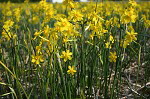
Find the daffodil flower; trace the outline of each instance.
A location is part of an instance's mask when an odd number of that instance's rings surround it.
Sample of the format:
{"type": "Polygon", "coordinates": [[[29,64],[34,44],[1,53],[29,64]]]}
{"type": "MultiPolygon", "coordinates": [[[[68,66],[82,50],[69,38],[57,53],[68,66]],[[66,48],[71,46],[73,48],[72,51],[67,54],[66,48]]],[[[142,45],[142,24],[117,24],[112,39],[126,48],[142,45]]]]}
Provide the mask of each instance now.
{"type": "Polygon", "coordinates": [[[72,52],[69,51],[69,50],[65,51],[67,52],[63,51],[61,56],[60,57],[60,58],[64,58],[65,63],[67,60],[71,60],[72,59],[71,54],[72,56],[72,52]]]}
{"type": "Polygon", "coordinates": [[[73,75],[74,75],[76,71],[74,68],[74,66],[70,67],[72,66],[68,66],[69,71],[68,69],[67,73],[73,75]]]}
{"type": "Polygon", "coordinates": [[[32,55],[32,63],[39,64],[41,63],[39,62],[44,62],[44,60],[42,55],[35,55],[37,56],[32,55]]]}
{"type": "Polygon", "coordinates": [[[116,57],[116,52],[110,52],[109,59],[110,62],[116,62],[117,56],[116,57]]]}

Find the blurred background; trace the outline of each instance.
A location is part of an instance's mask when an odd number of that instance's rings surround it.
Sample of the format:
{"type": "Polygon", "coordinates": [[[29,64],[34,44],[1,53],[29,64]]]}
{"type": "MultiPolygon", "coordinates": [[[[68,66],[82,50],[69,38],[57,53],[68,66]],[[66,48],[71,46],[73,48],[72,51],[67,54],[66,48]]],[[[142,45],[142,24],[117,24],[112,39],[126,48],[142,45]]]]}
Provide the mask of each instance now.
{"type": "MultiPolygon", "coordinates": [[[[0,0],[0,2],[9,2],[7,1],[14,2],[24,2],[26,0],[0,0]]],[[[128,0],[92,0],[95,1],[130,1],[128,0]]],[[[62,0],[47,0],[47,2],[60,2],[64,0],[62,0]]],[[[91,0],[73,0],[75,1],[79,1],[84,2],[89,1],[91,0]]],[[[42,0],[30,0],[30,2],[37,2],[42,0]]],[[[138,1],[150,1],[150,0],[135,0],[138,1]]]]}

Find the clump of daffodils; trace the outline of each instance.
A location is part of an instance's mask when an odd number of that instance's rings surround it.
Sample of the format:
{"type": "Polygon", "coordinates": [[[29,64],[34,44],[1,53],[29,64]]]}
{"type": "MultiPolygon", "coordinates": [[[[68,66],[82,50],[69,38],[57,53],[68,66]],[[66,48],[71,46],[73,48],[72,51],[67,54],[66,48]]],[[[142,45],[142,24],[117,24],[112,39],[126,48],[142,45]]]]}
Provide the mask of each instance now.
{"type": "Polygon", "coordinates": [[[8,21],[5,21],[3,26],[2,37],[7,40],[9,41],[11,38],[15,38],[16,37],[16,33],[15,35],[11,30],[12,29],[14,25],[14,21],[10,20],[6,20],[8,21]]]}
{"type": "Polygon", "coordinates": [[[137,19],[137,15],[135,11],[136,10],[132,8],[128,8],[128,10],[127,8],[121,18],[122,22],[123,23],[128,24],[130,22],[135,23],[136,19],[137,19]]]}

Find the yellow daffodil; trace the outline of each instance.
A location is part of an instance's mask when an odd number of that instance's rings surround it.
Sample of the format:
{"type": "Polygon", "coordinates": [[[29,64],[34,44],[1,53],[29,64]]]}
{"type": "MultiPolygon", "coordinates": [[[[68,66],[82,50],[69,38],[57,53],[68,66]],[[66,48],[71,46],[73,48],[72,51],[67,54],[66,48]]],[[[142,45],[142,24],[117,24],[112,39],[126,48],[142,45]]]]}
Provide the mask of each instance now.
{"type": "Polygon", "coordinates": [[[133,40],[137,40],[136,35],[138,34],[132,31],[131,32],[127,32],[127,36],[126,34],[125,39],[129,41],[130,42],[135,41],[133,40]]]}
{"type": "Polygon", "coordinates": [[[105,48],[111,48],[111,46],[110,42],[106,42],[105,44],[105,48]]]}
{"type": "Polygon", "coordinates": [[[32,63],[39,64],[41,63],[39,62],[44,62],[44,60],[43,55],[35,55],[37,56],[33,55],[32,56],[32,63]]]}
{"type": "Polygon", "coordinates": [[[72,56],[72,51],[71,53],[68,49],[65,53],[65,51],[63,51],[61,56],[59,57],[62,58],[63,58],[66,63],[67,60],[71,60],[72,59],[71,54],[72,56]]]}
{"type": "Polygon", "coordinates": [[[68,69],[67,73],[73,75],[76,73],[76,69],[75,71],[74,66],[70,67],[72,66],[68,66],[69,71],[68,69]]]}
{"type": "Polygon", "coordinates": [[[8,42],[11,38],[15,38],[16,37],[16,33],[15,35],[11,30],[12,26],[13,28],[14,22],[11,20],[6,20],[8,21],[4,22],[2,34],[2,37],[8,40],[8,42]]]}
{"type": "Polygon", "coordinates": [[[110,62],[116,62],[117,56],[116,57],[116,52],[110,52],[109,59],[110,62]]]}
{"type": "Polygon", "coordinates": [[[79,12],[81,11],[76,10],[72,10],[70,13],[70,19],[74,21],[74,22],[79,21],[81,21],[83,17],[83,15],[79,12]]]}

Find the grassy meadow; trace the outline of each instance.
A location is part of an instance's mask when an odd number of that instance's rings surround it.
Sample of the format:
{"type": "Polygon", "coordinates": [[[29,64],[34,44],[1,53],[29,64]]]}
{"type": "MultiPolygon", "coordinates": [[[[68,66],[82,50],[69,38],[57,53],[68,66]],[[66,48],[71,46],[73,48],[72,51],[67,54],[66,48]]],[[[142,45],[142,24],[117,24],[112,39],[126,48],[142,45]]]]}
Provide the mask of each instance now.
{"type": "Polygon", "coordinates": [[[3,99],[130,99],[130,96],[135,99],[148,99],[150,96],[150,32],[150,2],[136,2],[132,0],[125,2],[74,2],[71,0],[66,0],[62,3],[54,3],[56,4],[49,3],[44,0],[34,3],[27,2],[30,0],[25,0],[25,3],[13,3],[9,2],[5,3],[0,3],[0,98],[3,99]]]}

